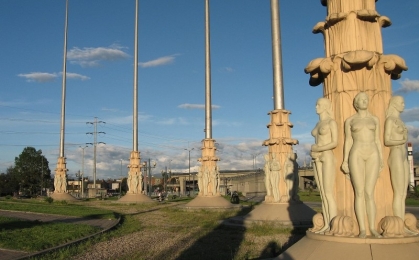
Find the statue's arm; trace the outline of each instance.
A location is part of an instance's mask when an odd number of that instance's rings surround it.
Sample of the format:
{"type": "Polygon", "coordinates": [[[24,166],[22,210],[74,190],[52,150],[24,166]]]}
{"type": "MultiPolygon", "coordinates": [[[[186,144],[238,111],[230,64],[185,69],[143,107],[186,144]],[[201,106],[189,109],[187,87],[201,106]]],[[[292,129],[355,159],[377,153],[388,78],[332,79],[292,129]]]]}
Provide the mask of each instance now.
{"type": "Polygon", "coordinates": [[[344,133],[345,137],[344,146],[344,157],[342,165],[342,170],[347,174],[349,174],[349,167],[348,165],[349,153],[353,143],[352,135],[350,127],[351,119],[352,118],[349,118],[345,121],[344,126],[344,133]]]}
{"type": "Polygon", "coordinates": [[[376,124],[375,137],[375,142],[377,146],[379,152],[380,162],[380,172],[381,170],[382,169],[384,165],[383,161],[382,148],[379,136],[380,131],[380,127],[379,120],[377,117],[374,117],[374,120],[376,124]]]}
{"type": "Polygon", "coordinates": [[[405,143],[406,143],[407,140],[405,136],[408,136],[406,135],[405,134],[401,140],[394,140],[391,138],[392,134],[393,127],[395,126],[395,120],[392,118],[387,118],[385,122],[384,129],[384,145],[387,146],[392,146],[401,145],[405,143]]]}

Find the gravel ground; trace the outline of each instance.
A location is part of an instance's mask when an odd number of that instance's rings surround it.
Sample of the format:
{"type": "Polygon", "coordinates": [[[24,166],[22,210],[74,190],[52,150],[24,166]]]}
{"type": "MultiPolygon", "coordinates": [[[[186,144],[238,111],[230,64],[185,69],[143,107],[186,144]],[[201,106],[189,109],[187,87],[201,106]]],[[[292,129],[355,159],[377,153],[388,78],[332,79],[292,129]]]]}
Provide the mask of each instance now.
{"type": "Polygon", "coordinates": [[[300,239],[302,235],[280,235],[257,236],[248,232],[243,228],[219,226],[215,229],[211,228],[205,228],[205,225],[195,225],[186,222],[179,225],[179,220],[174,225],[172,222],[168,223],[168,218],[167,211],[159,210],[163,207],[167,207],[169,204],[159,204],[151,209],[141,211],[132,207],[127,207],[123,209],[117,206],[101,204],[99,206],[118,211],[124,214],[132,214],[133,218],[140,223],[144,224],[141,230],[122,236],[112,238],[107,241],[97,243],[91,246],[82,253],[71,258],[75,260],[106,259],[195,259],[203,260],[208,259],[249,259],[268,258],[278,255],[282,247],[288,247],[300,239]]]}

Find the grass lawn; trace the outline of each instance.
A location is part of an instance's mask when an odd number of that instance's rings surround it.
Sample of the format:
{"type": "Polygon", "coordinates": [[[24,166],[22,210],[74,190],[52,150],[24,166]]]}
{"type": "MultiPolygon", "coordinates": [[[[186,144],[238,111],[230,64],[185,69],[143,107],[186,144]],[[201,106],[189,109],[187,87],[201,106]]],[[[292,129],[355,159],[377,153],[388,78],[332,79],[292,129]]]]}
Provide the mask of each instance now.
{"type": "Polygon", "coordinates": [[[0,248],[19,250],[29,252],[34,252],[39,251],[66,243],[67,242],[98,232],[100,228],[82,224],[73,224],[54,222],[45,223],[37,221],[33,221],[21,220],[13,218],[1,217],[0,215],[0,248]]]}
{"type": "Polygon", "coordinates": [[[107,209],[103,209],[92,207],[87,207],[83,205],[83,202],[72,203],[60,202],[62,201],[57,202],[49,203],[39,199],[0,199],[0,209],[5,210],[34,212],[38,213],[51,214],[64,215],[82,217],[88,218],[111,219],[116,219],[119,217],[112,211],[107,209]]]}

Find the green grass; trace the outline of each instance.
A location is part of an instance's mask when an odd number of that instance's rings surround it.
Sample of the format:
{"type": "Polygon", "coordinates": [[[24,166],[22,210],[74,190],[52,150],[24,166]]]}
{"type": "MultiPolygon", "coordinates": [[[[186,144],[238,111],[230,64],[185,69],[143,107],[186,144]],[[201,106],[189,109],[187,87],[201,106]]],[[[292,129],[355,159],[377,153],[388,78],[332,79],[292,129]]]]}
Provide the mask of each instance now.
{"type": "Polygon", "coordinates": [[[419,198],[406,198],[406,205],[409,206],[419,206],[419,198]]]}
{"type": "Polygon", "coordinates": [[[25,221],[13,218],[1,217],[0,215],[0,248],[26,251],[27,252],[34,252],[60,245],[70,241],[75,240],[99,231],[100,228],[82,224],[73,224],[53,222],[25,221]]]}
{"type": "Polygon", "coordinates": [[[321,202],[321,200],[320,193],[317,191],[307,192],[309,191],[300,191],[298,194],[300,198],[301,201],[306,202],[321,202]]]}
{"type": "Polygon", "coordinates": [[[48,203],[40,200],[32,199],[28,199],[26,200],[1,200],[0,205],[0,209],[4,210],[36,212],[36,213],[53,214],[64,215],[82,217],[88,218],[111,219],[115,219],[119,217],[113,212],[109,210],[90,207],[85,206],[77,204],[68,204],[64,202],[58,202],[48,203]]]}

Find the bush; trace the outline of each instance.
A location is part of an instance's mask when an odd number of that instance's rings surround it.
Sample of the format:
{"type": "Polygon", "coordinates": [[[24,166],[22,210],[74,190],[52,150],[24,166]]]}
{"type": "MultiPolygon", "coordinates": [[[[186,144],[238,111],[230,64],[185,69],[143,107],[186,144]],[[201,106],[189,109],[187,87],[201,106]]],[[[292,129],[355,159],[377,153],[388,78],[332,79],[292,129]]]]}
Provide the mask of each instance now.
{"type": "Polygon", "coordinates": [[[11,195],[7,195],[5,198],[9,200],[10,199],[13,197],[11,195]]]}
{"type": "Polygon", "coordinates": [[[414,193],[416,197],[419,197],[419,186],[415,186],[413,190],[414,190],[414,193]]]}
{"type": "Polygon", "coordinates": [[[44,201],[50,204],[54,201],[54,199],[50,197],[46,197],[45,199],[44,197],[44,201]]]}

